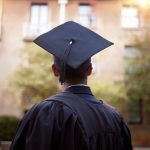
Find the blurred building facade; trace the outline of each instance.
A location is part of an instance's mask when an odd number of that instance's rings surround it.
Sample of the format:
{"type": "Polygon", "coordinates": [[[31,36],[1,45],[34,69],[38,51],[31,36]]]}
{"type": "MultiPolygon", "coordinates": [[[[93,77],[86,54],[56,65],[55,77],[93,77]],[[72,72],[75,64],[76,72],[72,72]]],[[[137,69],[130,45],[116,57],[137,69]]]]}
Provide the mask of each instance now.
{"type": "MultiPolygon", "coordinates": [[[[0,76],[0,113],[1,115],[5,114],[18,115],[20,114],[19,109],[20,100],[15,97],[19,97],[19,95],[14,95],[11,90],[12,89],[8,90],[7,79],[12,72],[14,71],[21,60],[18,58],[17,51],[19,49],[25,45],[31,43],[33,39],[42,33],[47,31],[61,23],[66,21],[71,20],[75,21],[91,29],[114,42],[116,44],[112,47],[99,54],[95,57],[93,61],[95,65],[95,76],[98,80],[99,78],[103,79],[116,80],[122,79],[124,70],[123,67],[124,62],[123,58],[133,47],[133,35],[137,34],[141,34],[144,30],[149,28],[150,20],[149,16],[147,15],[148,9],[142,1],[130,0],[0,0],[0,67],[1,71],[0,76]]],[[[143,114],[142,118],[144,117],[143,121],[138,121],[134,124],[130,125],[132,132],[134,145],[138,145],[143,146],[150,145],[150,134],[149,136],[150,129],[149,125],[150,121],[148,114],[143,114]]],[[[142,108],[140,105],[139,112],[142,108]]]]}

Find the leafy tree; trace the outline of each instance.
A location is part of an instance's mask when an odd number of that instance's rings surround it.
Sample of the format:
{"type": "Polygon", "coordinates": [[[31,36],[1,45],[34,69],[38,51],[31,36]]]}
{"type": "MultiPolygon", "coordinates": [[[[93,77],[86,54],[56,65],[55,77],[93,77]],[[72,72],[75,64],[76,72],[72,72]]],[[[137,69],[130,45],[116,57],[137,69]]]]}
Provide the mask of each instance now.
{"type": "Polygon", "coordinates": [[[105,80],[102,80],[98,81],[93,81],[90,83],[92,90],[94,94],[97,98],[102,100],[107,103],[108,103],[113,106],[114,106],[120,110],[121,111],[123,111],[124,103],[126,102],[127,98],[124,88],[124,84],[122,80],[118,81],[105,80]]]}
{"type": "Polygon", "coordinates": [[[17,89],[21,91],[22,99],[23,103],[30,104],[34,103],[48,97],[52,95],[58,91],[57,83],[55,82],[58,80],[54,79],[54,78],[51,71],[52,57],[45,51],[35,45],[31,44],[28,44],[20,50],[20,54],[21,62],[17,69],[13,75],[11,80],[13,84],[13,86],[15,85],[17,89]]]}
{"type": "Polygon", "coordinates": [[[12,140],[13,137],[15,133],[15,131],[20,120],[18,120],[20,119],[14,116],[0,116],[0,141],[8,141],[12,140]]]}
{"type": "MultiPolygon", "coordinates": [[[[125,75],[125,82],[128,98],[133,101],[140,100],[147,102],[147,104],[150,99],[150,43],[150,39],[148,34],[144,34],[143,36],[137,37],[136,37],[135,41],[135,45],[136,51],[134,51],[132,57],[125,57],[127,64],[125,75]]],[[[146,108],[150,108],[150,105],[147,105],[148,107],[146,108]]]]}

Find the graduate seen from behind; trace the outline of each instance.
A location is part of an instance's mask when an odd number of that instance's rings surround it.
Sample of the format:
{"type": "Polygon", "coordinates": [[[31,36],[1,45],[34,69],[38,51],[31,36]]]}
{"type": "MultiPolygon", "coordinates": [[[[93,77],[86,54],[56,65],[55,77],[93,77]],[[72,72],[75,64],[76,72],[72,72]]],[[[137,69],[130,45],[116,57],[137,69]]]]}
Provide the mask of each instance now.
{"type": "Polygon", "coordinates": [[[91,57],[102,50],[114,44],[92,31],[72,21],[69,21],[40,36],[34,40],[35,43],[50,53],[54,55],[54,63],[52,66],[53,73],[59,80],[64,90],[60,93],[54,96],[50,97],[35,105],[26,113],[18,127],[11,146],[11,150],[132,150],[131,138],[129,130],[123,119],[117,111],[110,106],[101,101],[96,99],[92,93],[89,86],[87,84],[87,77],[92,73],[91,57]]]}

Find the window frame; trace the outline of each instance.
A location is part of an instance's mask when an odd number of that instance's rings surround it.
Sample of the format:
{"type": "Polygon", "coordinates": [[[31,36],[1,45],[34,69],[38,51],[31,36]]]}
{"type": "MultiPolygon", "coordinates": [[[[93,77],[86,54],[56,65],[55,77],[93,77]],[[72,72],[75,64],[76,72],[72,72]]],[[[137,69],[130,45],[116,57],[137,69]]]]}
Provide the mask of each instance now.
{"type": "MultiPolygon", "coordinates": [[[[32,11],[33,11],[33,6],[38,6],[39,7],[38,9],[41,9],[42,6],[47,6],[47,19],[46,19],[47,21],[45,23],[42,24],[48,24],[48,13],[49,11],[48,11],[48,3],[31,3],[31,7],[30,7],[30,17],[29,17],[29,22],[30,22],[30,24],[32,24],[32,11]]],[[[35,25],[37,25],[38,26],[41,25],[41,23],[40,23],[40,15],[41,15],[41,12],[40,12],[41,10],[38,13],[40,14],[38,14],[38,19],[37,20],[38,20],[37,23],[35,23],[35,25]]],[[[33,24],[34,24],[34,23],[33,24]]]]}
{"type": "Polygon", "coordinates": [[[129,102],[128,103],[128,107],[129,105],[128,110],[128,123],[131,124],[142,124],[143,122],[143,103],[142,99],[137,99],[139,100],[133,100],[129,102]],[[135,106],[137,107],[132,107],[135,106]]]}
{"type": "Polygon", "coordinates": [[[139,8],[137,6],[133,6],[132,4],[132,6],[128,5],[123,5],[121,9],[121,22],[120,23],[122,28],[125,29],[139,29],[140,27],[140,21],[139,8]],[[123,9],[134,9],[138,12],[135,12],[136,15],[132,15],[130,16],[128,12],[128,15],[123,14],[123,9]],[[124,20],[129,20],[125,22],[130,22],[128,21],[133,19],[135,19],[136,20],[137,18],[137,25],[133,25],[135,26],[131,25],[127,24],[129,25],[125,25],[124,22],[123,24],[124,20]]]}
{"type": "MultiPolygon", "coordinates": [[[[142,124],[143,122],[143,103],[142,99],[135,99],[134,97],[129,101],[127,103],[127,109],[128,115],[127,122],[130,124],[142,124]]],[[[124,65],[126,72],[131,73],[135,72],[133,67],[129,65],[128,61],[126,61],[126,57],[128,59],[135,59],[135,57],[139,55],[139,53],[138,49],[136,45],[125,45],[124,48],[123,52],[124,58],[124,65]]],[[[132,89],[131,91],[129,90],[127,94],[129,97],[131,93],[132,91],[133,93],[132,89]]]]}
{"type": "Polygon", "coordinates": [[[84,26],[89,27],[93,26],[94,22],[93,17],[92,5],[89,3],[80,2],[79,4],[78,2],[78,22],[84,26]],[[85,9],[89,9],[90,11],[84,14],[82,14],[80,10],[82,6],[84,7],[88,7],[85,9]],[[88,22],[89,23],[85,23],[85,24],[80,21],[82,17],[83,19],[85,17],[88,22]]]}
{"type": "Polygon", "coordinates": [[[45,3],[37,2],[32,2],[34,3],[30,3],[30,13],[28,19],[28,21],[24,23],[23,30],[23,40],[26,42],[30,42],[34,40],[32,39],[36,39],[35,38],[43,33],[47,32],[49,29],[50,27],[51,29],[51,24],[49,22],[49,7],[48,3],[44,2],[45,3]],[[42,23],[43,17],[40,21],[40,17],[37,15],[41,13],[36,13],[39,11],[43,11],[42,17],[43,16],[44,16],[44,20],[42,23]],[[35,11],[33,10],[33,6],[37,6],[40,7],[35,9],[37,9],[36,12],[34,12],[33,21],[32,18],[32,11],[35,11]],[[46,6],[46,9],[44,10],[40,10],[42,6],[46,6]],[[46,11],[46,16],[45,14],[46,11]]]}

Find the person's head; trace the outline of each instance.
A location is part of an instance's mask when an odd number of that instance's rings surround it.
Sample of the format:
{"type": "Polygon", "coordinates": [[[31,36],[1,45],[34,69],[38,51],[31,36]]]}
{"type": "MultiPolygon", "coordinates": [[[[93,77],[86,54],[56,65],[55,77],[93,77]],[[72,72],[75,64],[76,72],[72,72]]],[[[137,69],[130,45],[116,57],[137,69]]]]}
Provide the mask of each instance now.
{"type": "Polygon", "coordinates": [[[89,60],[89,58],[90,58],[99,52],[108,47],[114,44],[101,36],[89,29],[77,23],[72,21],[68,21],[68,22],[62,24],[43,34],[36,38],[34,41],[37,45],[41,47],[53,55],[58,57],[58,60],[56,57],[52,66],[52,70],[53,70],[55,76],[59,77],[61,83],[76,84],[82,83],[86,83],[87,81],[87,76],[91,74],[92,68],[92,66],[89,60]],[[86,62],[84,61],[87,60],[86,62]]]}
{"type": "Polygon", "coordinates": [[[54,64],[52,66],[52,70],[55,76],[58,77],[61,84],[64,83],[66,83],[70,85],[72,84],[76,84],[87,83],[87,78],[90,74],[91,76],[92,68],[91,59],[86,60],[85,62],[81,64],[78,68],[75,69],[66,64],[64,65],[62,61],[59,58],[55,57],[54,58],[54,64]]]}

